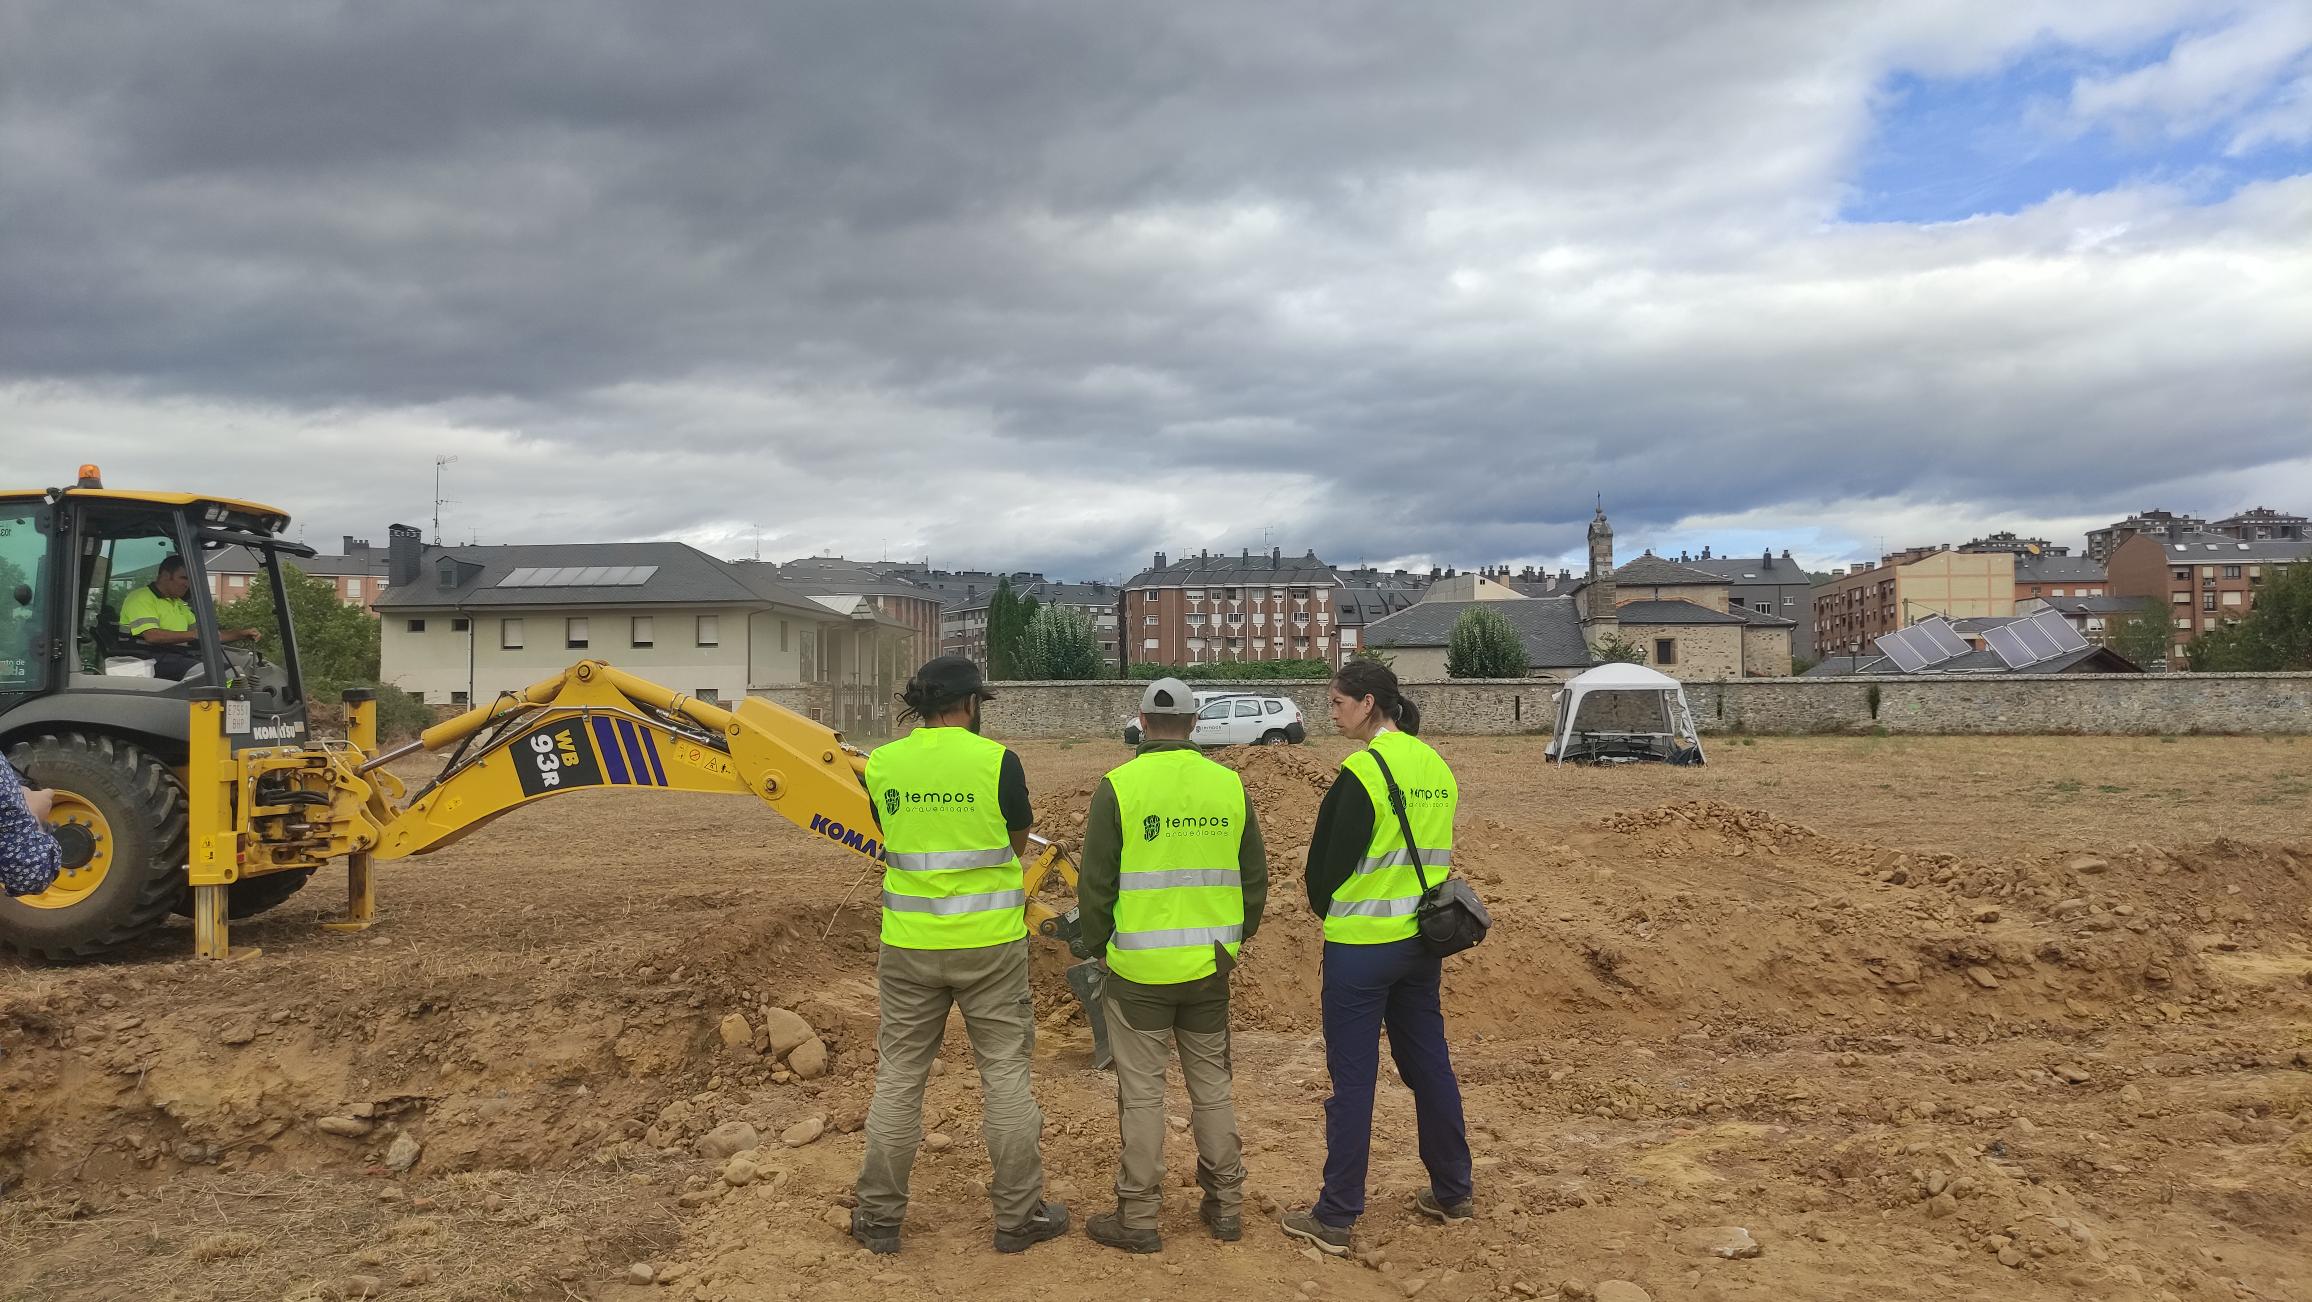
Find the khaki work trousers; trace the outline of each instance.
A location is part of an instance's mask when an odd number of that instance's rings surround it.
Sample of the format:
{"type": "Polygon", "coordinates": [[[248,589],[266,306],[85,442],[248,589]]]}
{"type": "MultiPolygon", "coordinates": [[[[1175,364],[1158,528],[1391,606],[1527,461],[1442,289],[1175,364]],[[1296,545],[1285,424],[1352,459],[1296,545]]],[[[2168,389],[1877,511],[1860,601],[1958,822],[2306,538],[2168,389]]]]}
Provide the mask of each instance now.
{"type": "Polygon", "coordinates": [[[1170,1019],[1182,1009],[1124,1005],[1116,999],[1112,985],[1102,995],[1118,1091],[1118,1110],[1122,1152],[1116,1186],[1118,1213],[1125,1229],[1158,1229],[1166,1122],[1164,1110],[1165,1077],[1173,1045],[1176,1041],[1191,1106],[1191,1128],[1198,1153],[1197,1181],[1219,1215],[1240,1216],[1245,1171],[1233,1102],[1229,1032],[1225,1020],[1225,985],[1220,998],[1223,1014],[1219,1031],[1183,1030],[1170,1019]]]}
{"type": "Polygon", "coordinates": [[[982,1132],[993,1168],[990,1190],[998,1230],[1018,1229],[1041,1207],[1045,1188],[1040,1139],[1042,1116],[1031,1094],[1030,1069],[1035,1027],[1028,980],[1029,942],[1024,938],[1003,945],[953,950],[917,950],[884,945],[878,961],[879,1016],[877,1077],[866,1124],[867,1150],[854,1190],[863,1218],[873,1224],[898,1226],[907,1209],[911,1171],[923,1137],[922,1108],[925,1087],[940,1049],[951,1005],[961,1010],[982,1083],[982,1132]]]}

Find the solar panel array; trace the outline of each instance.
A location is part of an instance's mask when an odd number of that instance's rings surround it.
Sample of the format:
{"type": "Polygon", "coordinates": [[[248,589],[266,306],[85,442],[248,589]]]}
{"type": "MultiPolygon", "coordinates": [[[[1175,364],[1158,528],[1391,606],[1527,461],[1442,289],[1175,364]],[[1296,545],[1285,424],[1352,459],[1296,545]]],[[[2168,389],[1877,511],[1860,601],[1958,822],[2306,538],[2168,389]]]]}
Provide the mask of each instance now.
{"type": "Polygon", "coordinates": [[[2087,648],[2090,644],[2057,610],[2042,610],[2029,618],[1987,630],[1985,639],[2009,669],[2021,669],[2087,648]]]}
{"type": "Polygon", "coordinates": [[[656,565],[638,566],[527,567],[514,569],[498,582],[497,587],[628,587],[646,584],[658,569],[656,565]]]}
{"type": "Polygon", "coordinates": [[[1943,618],[1935,617],[1876,639],[1877,648],[1904,673],[1916,673],[1967,653],[1972,649],[1943,618]]]}

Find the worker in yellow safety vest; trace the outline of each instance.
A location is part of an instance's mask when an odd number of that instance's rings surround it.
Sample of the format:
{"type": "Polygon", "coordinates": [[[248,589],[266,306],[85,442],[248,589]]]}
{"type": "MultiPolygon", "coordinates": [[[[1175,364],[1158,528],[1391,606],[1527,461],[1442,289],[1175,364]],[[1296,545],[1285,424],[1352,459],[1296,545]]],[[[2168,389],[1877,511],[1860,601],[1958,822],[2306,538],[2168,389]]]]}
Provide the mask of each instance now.
{"type": "Polygon", "coordinates": [[[983,1134],[991,1159],[996,1249],[1013,1253],[1067,1232],[1068,1210],[1044,1197],[1040,1112],[1031,1093],[1030,1066],[1034,1033],[1021,854],[1034,819],[1019,757],[980,735],[980,702],[991,698],[977,665],[962,656],[943,656],[926,663],[905,686],[905,717],[920,721],[909,735],[873,750],[863,776],[883,837],[881,950],[877,969],[880,1010],[877,1077],[866,1123],[867,1148],[855,1189],[852,1236],[876,1254],[898,1252],[912,1166],[922,1139],[922,1100],[952,1006],[961,1009],[982,1082],[983,1134]]]}
{"type": "Polygon", "coordinates": [[[1323,1027],[1332,1094],[1325,1105],[1327,1150],[1322,1190],[1314,1205],[1283,1216],[1284,1232],[1333,1256],[1349,1252],[1351,1227],[1364,1210],[1380,1037],[1384,1025],[1398,1074],[1414,1096],[1419,1155],[1431,1182],[1411,1199],[1414,1212],[1454,1224],[1473,1217],[1472,1165],[1459,1086],[1450,1061],[1441,1004],[1441,960],[1420,940],[1416,915],[1425,880],[1432,887],[1451,873],[1458,782],[1441,755],[1417,736],[1421,714],[1385,664],[1357,659],[1342,666],[1329,686],[1331,717],[1338,731],[1366,748],[1350,755],[1320,808],[1305,867],[1310,906],[1323,919],[1323,1027]],[[1402,793],[1404,817],[1398,818],[1390,787],[1402,793]]]}
{"type": "Polygon", "coordinates": [[[1105,954],[1100,996],[1113,1052],[1121,1141],[1116,1210],[1088,1218],[1086,1232],[1099,1243],[1139,1254],[1162,1251],[1158,1222],[1163,1174],[1165,1073],[1176,1044],[1188,1092],[1202,1198],[1199,1215],[1213,1237],[1227,1242],[1241,1238],[1243,1162],[1233,1105],[1228,982],[1242,946],[1259,928],[1266,898],[1267,869],[1256,815],[1238,773],[1203,756],[1191,738],[1199,706],[1186,682],[1167,677],[1149,684],[1140,703],[1141,743],[1135,758],[1107,774],[1094,794],[1086,823],[1077,890],[1082,943],[1105,954]]]}

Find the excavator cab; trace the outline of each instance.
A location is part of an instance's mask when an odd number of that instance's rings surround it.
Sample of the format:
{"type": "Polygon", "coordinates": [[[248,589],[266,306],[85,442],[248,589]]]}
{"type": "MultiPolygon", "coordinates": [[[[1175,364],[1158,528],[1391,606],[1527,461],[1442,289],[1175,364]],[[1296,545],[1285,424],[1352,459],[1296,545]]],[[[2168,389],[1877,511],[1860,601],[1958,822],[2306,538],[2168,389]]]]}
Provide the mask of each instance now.
{"type": "MultiPolygon", "coordinates": [[[[53,957],[89,956],[116,946],[176,911],[187,911],[184,778],[195,696],[223,687],[230,696],[220,707],[223,742],[233,750],[303,744],[308,722],[292,627],[266,628],[276,659],[249,643],[225,643],[219,635],[218,607],[250,594],[245,589],[212,593],[205,560],[222,547],[243,546],[260,559],[276,612],[288,610],[281,558],[313,554],[309,548],[277,536],[288,516],[273,507],[217,497],[105,489],[94,467],[84,467],[75,486],[43,490],[0,491],[0,750],[34,783],[57,790],[56,833],[65,851],[66,871],[46,893],[0,901],[0,944],[53,957]],[[163,649],[149,645],[123,627],[122,608],[140,588],[154,588],[169,557],[183,561],[195,640],[163,649]]],[[[233,912],[246,917],[286,898],[309,873],[235,882],[233,912]]]]}

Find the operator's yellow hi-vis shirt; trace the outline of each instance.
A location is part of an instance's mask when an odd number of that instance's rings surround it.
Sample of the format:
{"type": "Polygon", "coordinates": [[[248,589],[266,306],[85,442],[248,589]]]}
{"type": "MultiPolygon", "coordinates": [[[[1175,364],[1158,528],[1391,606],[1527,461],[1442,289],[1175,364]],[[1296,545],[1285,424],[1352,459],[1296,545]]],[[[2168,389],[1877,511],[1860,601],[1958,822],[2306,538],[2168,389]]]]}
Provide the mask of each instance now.
{"type": "Polygon", "coordinates": [[[195,617],[191,606],[183,599],[164,597],[148,585],[131,592],[122,603],[120,613],[120,627],[130,638],[137,638],[150,631],[189,632],[195,628],[195,617]]]}

